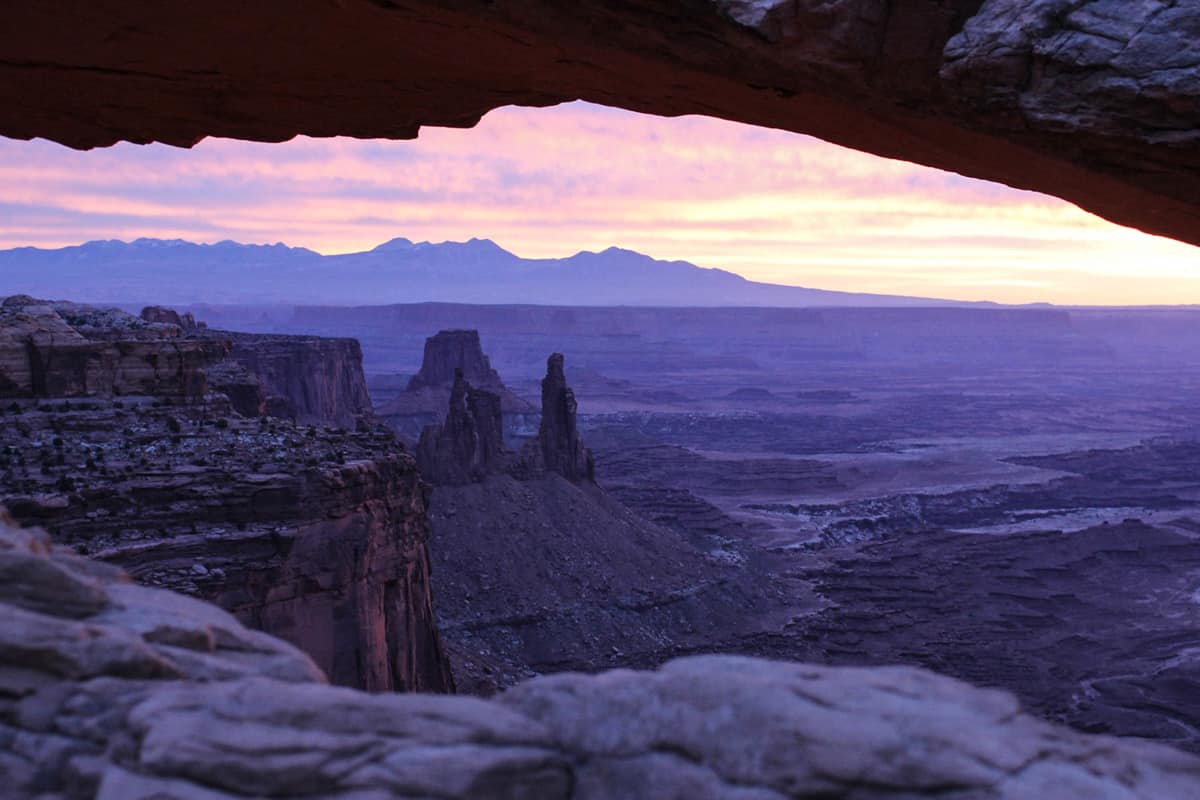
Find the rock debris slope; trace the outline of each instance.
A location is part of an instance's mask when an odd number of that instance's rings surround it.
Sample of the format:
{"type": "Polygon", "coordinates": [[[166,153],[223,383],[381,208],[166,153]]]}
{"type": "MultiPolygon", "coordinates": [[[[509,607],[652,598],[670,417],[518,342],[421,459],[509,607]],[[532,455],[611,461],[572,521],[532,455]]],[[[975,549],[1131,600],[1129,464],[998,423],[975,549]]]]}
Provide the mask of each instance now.
{"type": "Polygon", "coordinates": [[[645,521],[608,495],[594,480],[594,460],[578,433],[576,399],[566,380],[563,355],[551,354],[542,384],[542,414],[538,432],[516,452],[503,448],[501,402],[495,393],[473,388],[459,372],[444,423],[425,428],[416,452],[421,474],[435,484],[429,507],[435,607],[460,691],[488,694],[536,672],[657,664],[689,650],[714,647],[738,631],[755,630],[769,600],[759,575],[730,554],[709,552],[679,533],[645,521]]]}
{"type": "Polygon", "coordinates": [[[262,0],[249,8],[232,0],[187,4],[132,4],[118,0],[61,0],[51,3],[9,3],[0,41],[0,136],[43,137],[82,149],[125,140],[191,146],[207,135],[280,142],[297,135],[414,138],[422,125],[470,127],[488,110],[510,104],[544,106],[579,99],[660,115],[702,114],[810,134],[851,147],[1056,195],[1115,221],[1200,244],[1200,65],[1193,46],[1200,33],[1200,0],[634,0],[627,2],[526,0],[498,3],[481,0],[262,0]]]}
{"type": "Polygon", "coordinates": [[[837,669],[733,657],[699,657],[675,661],[654,672],[617,671],[595,676],[561,675],[524,683],[497,700],[421,695],[370,695],[326,685],[313,662],[287,644],[247,629],[217,608],[171,592],[134,585],[118,569],[54,548],[42,532],[16,529],[0,518],[0,770],[6,799],[233,800],[241,798],[399,798],[585,800],[848,798],[874,800],[905,798],[1111,800],[1183,800],[1200,795],[1200,759],[1161,746],[1076,733],[1023,715],[1012,697],[911,668],[837,669]]]}

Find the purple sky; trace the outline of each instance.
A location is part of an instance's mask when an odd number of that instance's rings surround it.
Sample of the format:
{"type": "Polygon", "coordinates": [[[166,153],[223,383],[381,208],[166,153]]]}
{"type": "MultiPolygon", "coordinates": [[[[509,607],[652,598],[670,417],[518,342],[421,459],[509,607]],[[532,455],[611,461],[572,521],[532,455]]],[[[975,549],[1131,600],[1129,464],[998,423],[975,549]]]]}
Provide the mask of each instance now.
{"type": "Polygon", "coordinates": [[[484,236],[525,257],[559,256],[614,245],[738,272],[753,279],[821,288],[1001,301],[1116,304],[1200,302],[1200,249],[1120,228],[1053,198],[850,151],[811,138],[704,118],[663,119],[577,103],[550,109],[500,109],[472,130],[427,129],[413,142],[299,139],[280,145],[209,139],[192,150],[126,145],[81,154],[47,142],[0,141],[0,246],[58,246],[105,238],[177,237],[200,241],[284,242],[328,253],[365,249],[396,236],[437,241],[484,236]]]}

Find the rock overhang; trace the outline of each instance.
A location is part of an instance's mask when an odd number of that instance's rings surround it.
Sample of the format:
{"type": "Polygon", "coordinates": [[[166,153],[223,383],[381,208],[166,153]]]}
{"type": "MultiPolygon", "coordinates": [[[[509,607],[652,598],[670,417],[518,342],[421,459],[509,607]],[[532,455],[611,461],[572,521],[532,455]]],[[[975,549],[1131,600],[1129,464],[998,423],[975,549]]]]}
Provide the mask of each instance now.
{"type": "Polygon", "coordinates": [[[412,139],[423,126],[472,127],[487,110],[506,105],[545,106],[578,99],[659,115],[701,114],[809,134],[850,147],[1060,196],[1112,221],[1200,245],[1200,63],[1186,55],[1200,28],[1200,1],[1114,3],[1109,0],[787,0],[584,0],[569,4],[532,0],[498,3],[481,0],[265,0],[250,7],[228,0],[183,4],[59,1],[9,5],[0,44],[0,134],[16,138],[44,137],[77,148],[155,141],[187,147],[208,136],[279,142],[298,135],[412,139]]]}

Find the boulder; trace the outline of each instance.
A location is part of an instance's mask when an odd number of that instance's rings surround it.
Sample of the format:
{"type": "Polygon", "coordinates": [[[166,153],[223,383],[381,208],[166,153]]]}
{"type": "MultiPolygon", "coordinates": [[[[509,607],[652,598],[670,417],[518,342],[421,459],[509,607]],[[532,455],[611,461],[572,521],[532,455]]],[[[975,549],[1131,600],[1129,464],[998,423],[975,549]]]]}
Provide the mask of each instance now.
{"type": "Polygon", "coordinates": [[[0,519],[0,564],[36,564],[23,591],[0,594],[0,767],[7,799],[94,798],[101,800],[232,800],[240,798],[394,798],[585,800],[852,798],[856,800],[914,800],[925,797],[964,800],[1183,800],[1200,795],[1200,759],[1163,746],[1078,733],[1024,715],[1012,697],[911,668],[827,668],[727,656],[695,657],[674,661],[653,672],[615,671],[592,676],[570,674],[534,679],[493,700],[425,695],[373,695],[326,685],[312,662],[291,646],[241,626],[229,615],[199,601],[130,583],[120,571],[54,548],[42,534],[15,529],[0,519]],[[38,599],[69,584],[86,600],[62,613],[38,599]]]}

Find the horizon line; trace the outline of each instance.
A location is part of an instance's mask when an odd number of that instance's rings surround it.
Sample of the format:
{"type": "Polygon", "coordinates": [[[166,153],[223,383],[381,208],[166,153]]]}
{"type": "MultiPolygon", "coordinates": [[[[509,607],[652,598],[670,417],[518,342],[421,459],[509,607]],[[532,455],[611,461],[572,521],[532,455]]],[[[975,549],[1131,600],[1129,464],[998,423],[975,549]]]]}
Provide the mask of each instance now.
{"type": "MultiPolygon", "coordinates": [[[[90,239],[82,242],[54,247],[23,245],[0,249],[0,253],[24,250],[51,252],[94,244],[134,245],[139,241],[184,244],[199,247],[213,247],[225,244],[247,247],[281,247],[309,252],[321,258],[367,254],[393,242],[403,241],[415,246],[465,245],[474,242],[487,243],[523,261],[547,261],[566,260],[579,255],[598,255],[612,251],[632,253],[660,263],[686,264],[694,268],[722,272],[737,276],[750,283],[762,286],[807,290],[833,294],[899,298],[943,304],[959,304],[955,306],[935,305],[884,306],[772,305],[686,305],[676,306],[644,304],[569,305],[533,302],[513,303],[477,303],[450,301],[425,301],[402,303],[328,305],[291,303],[238,304],[195,301],[184,305],[220,307],[285,307],[372,308],[408,305],[445,305],[511,307],[614,308],[683,309],[813,309],[897,308],[916,309],[945,307],[1011,309],[1113,310],[1184,310],[1200,308],[1200,303],[1127,305],[1074,303],[1060,304],[1047,301],[1032,301],[1024,303],[1007,303],[995,300],[970,300],[842,289],[831,289],[756,280],[724,267],[706,267],[684,259],[664,259],[627,247],[612,244],[601,250],[580,249],[566,256],[535,258],[522,256],[489,237],[472,236],[464,240],[448,239],[437,242],[426,240],[416,241],[404,236],[394,236],[367,249],[327,252],[278,240],[274,242],[249,242],[226,238],[211,241],[147,236],[140,236],[130,239],[90,239]]],[[[139,304],[118,301],[118,305],[133,306],[139,304]]]]}

